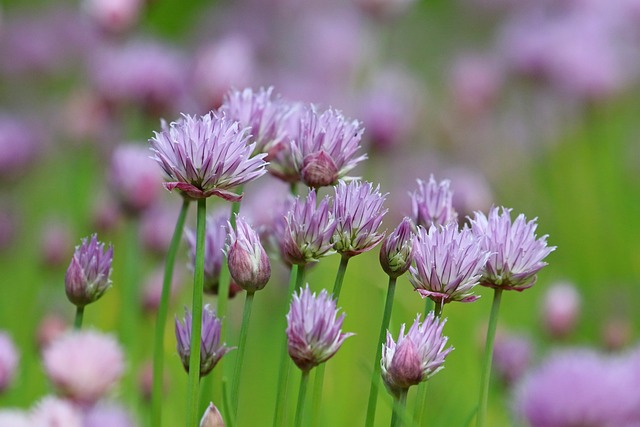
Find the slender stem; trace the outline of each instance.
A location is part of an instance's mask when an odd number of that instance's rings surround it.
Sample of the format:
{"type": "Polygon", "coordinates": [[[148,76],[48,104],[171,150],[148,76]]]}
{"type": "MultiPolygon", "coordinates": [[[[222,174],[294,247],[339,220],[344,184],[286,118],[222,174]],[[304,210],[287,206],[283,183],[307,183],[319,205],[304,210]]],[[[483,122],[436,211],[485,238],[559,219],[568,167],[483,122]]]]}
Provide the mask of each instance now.
{"type": "Polygon", "coordinates": [[[435,302],[434,305],[433,309],[434,313],[434,317],[438,320],[441,316],[442,311],[444,304],[442,303],[435,302]]]}
{"type": "Polygon", "coordinates": [[[234,407],[234,415],[237,415],[239,395],[239,385],[246,345],[248,327],[251,311],[254,295],[253,291],[246,293],[246,298],[244,306],[243,315],[238,347],[238,352],[233,379],[232,392],[232,400],[234,407]]]}
{"type": "Polygon", "coordinates": [[[294,426],[296,427],[300,427],[302,424],[303,415],[304,411],[304,406],[309,376],[309,371],[302,371],[299,391],[298,396],[298,401],[296,410],[294,426]]]}
{"type": "Polygon", "coordinates": [[[365,424],[366,427],[372,427],[374,424],[380,377],[380,361],[382,353],[382,347],[390,321],[393,305],[396,282],[396,277],[389,277],[388,289],[385,303],[382,322],[376,349],[376,353],[373,366],[373,371],[371,381],[371,385],[368,402],[367,413],[365,424]]]}
{"type": "Polygon", "coordinates": [[[187,393],[187,418],[186,427],[192,427],[198,425],[198,399],[200,372],[201,333],[202,323],[203,299],[204,269],[204,246],[206,211],[206,198],[198,199],[197,206],[196,252],[194,274],[193,298],[192,303],[192,320],[188,386],[187,393]]]}
{"type": "MultiPolygon", "coordinates": [[[[414,420],[416,420],[418,425],[422,425],[424,418],[425,420],[427,403],[428,403],[427,392],[429,381],[422,381],[418,386],[418,390],[415,401],[414,414],[414,420]]],[[[433,304],[428,304],[433,306],[434,317],[437,319],[441,318],[444,305],[443,303],[434,302],[433,304]]]]}
{"type": "Polygon", "coordinates": [[[226,427],[235,427],[235,417],[232,412],[228,389],[228,382],[226,378],[222,378],[222,395],[225,414],[227,415],[226,420],[226,427]]]}
{"type": "Polygon", "coordinates": [[[434,301],[429,298],[425,298],[425,306],[423,315],[424,319],[430,311],[434,310],[434,305],[435,307],[434,301]]]}
{"type": "Polygon", "coordinates": [[[74,329],[79,330],[81,329],[83,320],[84,310],[84,306],[77,306],[74,324],[74,329]]]}
{"type": "Polygon", "coordinates": [[[295,197],[298,193],[297,182],[294,182],[290,183],[290,194],[295,197]]]}
{"type": "Polygon", "coordinates": [[[289,300],[293,294],[293,292],[297,291],[302,288],[304,281],[306,273],[306,266],[304,265],[298,265],[297,268],[295,287],[292,291],[291,289],[289,295],[289,300]]]}
{"type": "Polygon", "coordinates": [[[350,256],[343,254],[341,259],[336,277],[334,283],[333,294],[336,301],[336,304],[339,298],[344,277],[349,260],[350,256]]]}
{"type": "MultiPolygon", "coordinates": [[[[218,290],[217,313],[218,317],[222,319],[225,317],[227,309],[230,283],[230,276],[226,260],[224,260],[222,267],[218,290]]],[[[240,207],[240,202],[234,202],[231,207],[231,211],[229,219],[232,228],[235,230],[236,226],[236,215],[239,211],[240,207]]],[[[221,342],[225,342],[226,329],[224,323],[221,330],[221,342]]],[[[242,191],[242,185],[238,189],[240,194],[242,191]]],[[[217,368],[221,371],[223,369],[217,368]]]]}
{"type": "MultiPolygon", "coordinates": [[[[286,335],[282,333],[281,353],[278,377],[278,382],[276,394],[276,404],[273,425],[275,427],[283,426],[284,408],[286,407],[287,383],[290,368],[286,335]]],[[[290,276],[288,294],[288,299],[290,299],[298,283],[302,283],[304,276],[304,266],[299,266],[294,264],[291,269],[290,276]],[[303,270],[302,274],[299,270],[303,270]]],[[[279,330],[285,330],[284,315],[279,330]]]]}
{"type": "Polygon", "coordinates": [[[494,291],[494,295],[487,332],[482,374],[480,393],[476,423],[477,427],[484,427],[486,424],[486,418],[488,398],[489,387],[495,335],[497,324],[498,315],[501,299],[502,289],[496,288],[494,291]]]}
{"type": "Polygon", "coordinates": [[[403,423],[404,415],[406,408],[406,401],[408,389],[403,389],[398,396],[394,396],[394,404],[392,417],[391,422],[391,427],[401,427],[403,423]]]}
{"type": "Polygon", "coordinates": [[[157,313],[154,346],[153,373],[153,377],[151,401],[151,425],[155,427],[160,427],[162,420],[162,390],[164,381],[163,377],[164,371],[164,339],[167,314],[176,256],[182,236],[186,216],[190,203],[190,199],[184,198],[183,202],[174,230],[171,242],[166,255],[162,291],[160,302],[157,313]]]}

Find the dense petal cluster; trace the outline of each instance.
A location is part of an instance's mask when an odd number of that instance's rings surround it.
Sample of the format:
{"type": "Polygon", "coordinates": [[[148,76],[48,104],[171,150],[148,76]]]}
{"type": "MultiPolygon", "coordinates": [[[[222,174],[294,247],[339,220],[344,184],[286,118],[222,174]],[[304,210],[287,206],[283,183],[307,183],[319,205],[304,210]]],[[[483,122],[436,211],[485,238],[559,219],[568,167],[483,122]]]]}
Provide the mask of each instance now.
{"type": "Polygon", "coordinates": [[[269,161],[268,170],[272,175],[288,183],[296,183],[301,180],[299,168],[297,166],[293,153],[295,142],[299,140],[300,123],[302,119],[306,114],[308,108],[305,104],[298,102],[283,103],[279,106],[283,111],[282,117],[280,118],[283,135],[282,140],[270,146],[268,150],[268,155],[266,159],[269,161]]]}
{"type": "Polygon", "coordinates": [[[370,250],[378,244],[384,237],[384,233],[378,233],[378,229],[387,210],[382,208],[386,196],[380,193],[378,185],[375,189],[370,182],[353,181],[347,184],[341,180],[335,188],[335,196],[332,210],[336,221],[336,226],[332,239],[334,249],[342,255],[353,256],[370,250]]]}
{"type": "Polygon", "coordinates": [[[124,355],[122,349],[114,337],[93,330],[72,331],[62,335],[43,351],[43,360],[45,371],[56,388],[62,394],[79,403],[93,404],[106,394],[115,384],[124,373],[124,355]]]}
{"type": "Polygon", "coordinates": [[[410,282],[423,298],[428,297],[438,304],[445,304],[453,301],[470,302],[480,298],[472,293],[472,289],[478,284],[481,277],[482,270],[490,254],[483,249],[479,241],[469,228],[458,229],[457,223],[450,223],[442,228],[433,226],[427,231],[420,226],[414,246],[414,266],[410,267],[410,282]]]}
{"type": "MultiPolygon", "coordinates": [[[[204,274],[204,292],[217,295],[221,270],[224,257],[223,252],[227,236],[227,221],[228,215],[226,211],[216,214],[207,215],[205,223],[204,274]]],[[[194,271],[196,250],[196,234],[194,230],[185,230],[185,236],[190,249],[190,260],[189,267],[192,272],[194,271]]]]}
{"type": "Polygon", "coordinates": [[[392,335],[387,331],[386,343],[382,343],[381,374],[387,388],[392,394],[396,395],[412,386],[428,379],[442,369],[446,356],[453,350],[452,346],[445,349],[449,337],[442,336],[442,331],[446,321],[436,318],[433,312],[429,312],[424,322],[420,322],[420,315],[417,316],[409,331],[405,334],[405,323],[401,327],[398,340],[394,342],[392,335]]]}
{"type": "Polygon", "coordinates": [[[264,158],[267,154],[258,154],[252,157],[256,144],[247,144],[249,136],[246,128],[240,128],[238,123],[214,112],[211,112],[201,117],[185,115],[179,120],[168,125],[163,120],[162,130],[149,140],[155,159],[162,167],[167,176],[168,181],[163,185],[169,190],[176,188],[192,198],[205,198],[214,195],[230,201],[238,201],[243,197],[232,192],[232,188],[253,180],[264,174],[266,165],[264,158]]]}
{"type": "Polygon", "coordinates": [[[258,233],[241,217],[237,217],[236,230],[229,223],[230,242],[228,253],[228,265],[230,273],[232,277],[238,285],[249,292],[254,292],[263,288],[269,280],[271,275],[271,269],[269,259],[262,245],[258,233]]]}
{"type": "Polygon", "coordinates": [[[566,427],[579,426],[630,427],[640,425],[640,395],[637,391],[640,387],[640,352],[636,349],[627,354],[619,355],[604,355],[588,349],[569,349],[553,353],[538,367],[532,371],[517,385],[514,397],[513,406],[515,413],[532,427],[566,427]]]}
{"type": "Polygon", "coordinates": [[[383,269],[390,277],[397,278],[406,272],[410,267],[413,261],[414,253],[413,249],[414,243],[414,235],[412,232],[411,218],[405,217],[398,227],[391,232],[382,242],[380,250],[380,262],[383,269]]]}
{"type": "MultiPolygon", "coordinates": [[[[208,374],[225,354],[234,348],[227,347],[224,343],[220,344],[221,321],[209,307],[205,305],[202,315],[201,343],[200,366],[200,376],[202,377],[208,374]]],[[[189,366],[191,339],[192,315],[188,309],[185,309],[185,317],[181,323],[176,316],[175,323],[175,331],[177,343],[177,350],[186,371],[189,372],[189,366]]]]}
{"type": "Polygon", "coordinates": [[[273,86],[266,89],[262,88],[256,92],[249,88],[244,89],[243,91],[233,90],[227,94],[220,109],[228,118],[239,122],[241,126],[250,128],[251,138],[255,145],[256,152],[268,152],[271,147],[282,141],[285,135],[282,128],[282,120],[286,111],[283,107],[283,102],[278,99],[272,100],[273,86]]]}
{"type": "Polygon", "coordinates": [[[19,353],[13,341],[9,335],[4,332],[0,332],[0,393],[7,389],[11,384],[15,376],[19,358],[19,353]]]}
{"type": "Polygon", "coordinates": [[[82,307],[99,299],[111,285],[111,281],[110,277],[112,269],[113,248],[110,244],[106,250],[104,243],[99,242],[95,233],[88,239],[82,239],[81,245],[77,246],[65,276],[65,289],[68,299],[77,306],[82,307]]]}
{"type": "Polygon", "coordinates": [[[543,259],[556,248],[547,246],[547,235],[537,238],[535,231],[537,227],[536,218],[528,222],[522,213],[512,223],[511,216],[511,209],[501,208],[501,214],[498,207],[492,207],[487,218],[482,212],[475,212],[475,217],[471,219],[472,230],[480,239],[483,248],[491,252],[480,280],[480,284],[488,287],[521,291],[530,287],[535,283],[538,271],[547,264],[543,259]]]}
{"type": "Polygon", "coordinates": [[[421,226],[428,229],[432,226],[446,225],[457,220],[457,214],[452,204],[453,194],[450,188],[450,180],[444,180],[438,183],[431,174],[428,182],[417,180],[418,186],[418,190],[410,194],[412,205],[412,218],[416,226],[421,226]]]}
{"type": "Polygon", "coordinates": [[[321,257],[335,253],[333,249],[332,236],[337,225],[329,206],[329,198],[325,197],[316,207],[316,190],[311,190],[305,199],[296,198],[290,210],[285,217],[286,223],[281,243],[281,251],[285,260],[293,264],[304,265],[311,262],[316,262],[321,257]]]}
{"type": "Polygon", "coordinates": [[[363,132],[362,124],[356,120],[350,121],[337,110],[329,109],[321,113],[312,105],[301,118],[297,138],[292,144],[292,151],[297,169],[303,182],[310,187],[316,188],[335,184],[367,156],[361,155],[356,157],[356,153],[360,147],[360,142],[363,132]]]}
{"type": "Polygon", "coordinates": [[[311,292],[308,285],[294,294],[287,317],[288,325],[286,332],[288,343],[288,353],[296,365],[303,371],[308,371],[331,358],[340,348],[345,339],[353,335],[352,333],[342,333],[341,329],[345,314],[338,315],[338,311],[335,300],[324,289],[317,295],[311,292]]]}

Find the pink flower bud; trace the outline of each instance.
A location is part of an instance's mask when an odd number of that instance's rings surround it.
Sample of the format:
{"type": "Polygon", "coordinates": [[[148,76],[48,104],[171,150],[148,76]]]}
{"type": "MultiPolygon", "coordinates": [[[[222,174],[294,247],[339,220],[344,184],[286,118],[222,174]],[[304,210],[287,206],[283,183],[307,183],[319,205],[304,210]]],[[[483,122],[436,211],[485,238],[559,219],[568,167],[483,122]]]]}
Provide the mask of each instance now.
{"type": "Polygon", "coordinates": [[[544,297],[541,309],[542,319],[546,332],[551,336],[555,338],[563,338],[569,335],[575,328],[580,313],[581,297],[574,285],[568,282],[560,282],[550,286],[544,297]]]}
{"type": "Polygon", "coordinates": [[[271,275],[271,269],[269,259],[261,243],[258,235],[256,231],[252,229],[244,219],[238,217],[235,232],[229,223],[230,240],[231,240],[228,253],[228,263],[230,274],[237,284],[249,292],[254,292],[263,288],[269,280],[271,275]]]}
{"type": "Polygon", "coordinates": [[[222,427],[226,426],[220,413],[214,404],[212,402],[205,411],[203,416],[200,422],[200,427],[222,427]]]}

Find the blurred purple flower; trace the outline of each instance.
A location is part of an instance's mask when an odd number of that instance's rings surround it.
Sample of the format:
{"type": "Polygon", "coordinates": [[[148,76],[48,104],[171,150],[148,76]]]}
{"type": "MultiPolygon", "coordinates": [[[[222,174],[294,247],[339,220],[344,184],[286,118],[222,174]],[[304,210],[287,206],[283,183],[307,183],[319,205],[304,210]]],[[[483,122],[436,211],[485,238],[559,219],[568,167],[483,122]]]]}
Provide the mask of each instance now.
{"type": "Polygon", "coordinates": [[[511,386],[523,376],[530,366],[533,354],[533,350],[531,340],[527,337],[522,335],[508,334],[501,333],[497,335],[494,346],[493,361],[492,368],[505,385],[511,386]]]}
{"type": "Polygon", "coordinates": [[[474,301],[480,297],[473,294],[472,289],[479,283],[484,266],[490,254],[482,247],[480,242],[468,227],[458,230],[457,223],[452,222],[443,227],[432,226],[427,232],[423,227],[418,227],[418,233],[414,243],[414,266],[410,267],[410,282],[423,298],[427,297],[431,299],[437,304],[443,305],[452,301],[469,302],[474,301]]]}
{"type": "Polygon", "coordinates": [[[178,215],[178,211],[175,206],[170,206],[160,203],[147,210],[141,218],[139,232],[142,245],[146,251],[163,258],[166,254],[170,245],[178,215]]]}
{"type": "MultiPolygon", "coordinates": [[[[204,273],[204,291],[211,294],[217,294],[224,254],[223,252],[227,237],[227,222],[228,214],[226,210],[207,215],[205,226],[204,273]]],[[[190,259],[189,268],[193,273],[195,264],[196,240],[196,235],[195,230],[186,229],[184,233],[190,249],[190,259]]]]}
{"type": "Polygon", "coordinates": [[[545,331],[551,336],[555,338],[562,338],[567,336],[574,331],[580,313],[581,297],[575,285],[569,282],[556,282],[549,287],[546,291],[540,308],[541,312],[541,318],[545,331]]]}
{"type": "Polygon", "coordinates": [[[522,213],[512,223],[511,216],[511,209],[501,208],[501,214],[498,207],[492,207],[487,218],[482,212],[476,212],[475,217],[471,220],[473,233],[480,239],[483,248],[491,253],[480,278],[480,284],[487,287],[521,291],[530,287],[535,283],[538,271],[547,264],[543,259],[556,248],[547,246],[547,235],[537,238],[535,231],[537,227],[536,218],[528,222],[522,213]]]}
{"type": "MultiPolygon", "coordinates": [[[[148,275],[143,284],[141,300],[143,310],[147,313],[155,313],[159,306],[160,302],[163,285],[164,275],[164,268],[158,268],[148,275]]],[[[174,299],[181,288],[182,279],[180,271],[176,271],[171,284],[170,295],[170,302],[174,299]]]]}
{"type": "Polygon", "coordinates": [[[363,130],[361,123],[356,120],[350,121],[340,112],[331,108],[320,113],[315,106],[311,106],[302,117],[300,121],[298,134],[291,146],[293,156],[302,181],[310,187],[315,188],[337,184],[338,179],[342,178],[360,162],[367,158],[366,154],[356,157],[355,155],[359,148],[363,130]]]}
{"type": "Polygon", "coordinates": [[[373,249],[384,237],[384,233],[377,233],[387,209],[382,209],[386,195],[381,194],[378,186],[374,189],[372,183],[355,181],[347,183],[341,180],[335,188],[335,195],[332,209],[336,224],[332,239],[334,249],[339,253],[350,257],[373,249]]]}
{"type": "Polygon", "coordinates": [[[494,58],[477,54],[466,54],[456,59],[451,74],[451,90],[456,107],[464,114],[473,117],[486,112],[493,105],[497,98],[502,85],[503,76],[502,71],[494,58]]]}
{"type": "Polygon", "coordinates": [[[379,256],[381,265],[384,271],[392,278],[396,278],[402,275],[410,268],[414,255],[414,235],[412,232],[412,223],[410,218],[405,217],[402,221],[382,242],[379,256]]]}
{"type": "Polygon", "coordinates": [[[3,114],[0,117],[0,178],[8,180],[14,179],[22,175],[25,170],[32,164],[36,156],[41,138],[34,126],[26,121],[3,114]]]}
{"type": "Polygon", "coordinates": [[[331,358],[340,348],[345,339],[353,335],[352,333],[342,333],[341,329],[345,314],[338,315],[338,311],[335,300],[323,289],[320,294],[312,293],[308,285],[294,294],[287,317],[288,326],[286,331],[289,355],[297,366],[304,371],[308,371],[331,358]]]}
{"type": "Polygon", "coordinates": [[[356,4],[361,8],[363,12],[370,15],[374,18],[381,20],[386,20],[398,17],[406,11],[416,0],[356,0],[356,4]]]}
{"type": "Polygon", "coordinates": [[[431,174],[428,183],[418,179],[417,181],[419,189],[410,194],[412,205],[412,218],[416,226],[420,225],[427,229],[433,226],[441,226],[457,221],[457,213],[453,208],[452,201],[453,193],[449,190],[450,180],[444,180],[438,183],[431,174]]]}
{"type": "Polygon", "coordinates": [[[31,412],[30,425],[40,427],[56,427],[60,426],[69,427],[84,427],[82,419],[82,413],[80,409],[67,400],[52,396],[46,396],[37,402],[31,412]]]}
{"type": "MultiPolygon", "coordinates": [[[[216,317],[215,312],[211,311],[208,304],[203,308],[201,336],[200,378],[208,374],[225,354],[234,348],[227,347],[225,343],[220,343],[221,320],[216,317]]],[[[176,316],[175,323],[175,331],[177,343],[177,351],[179,356],[186,371],[189,372],[189,366],[191,339],[192,315],[190,311],[185,308],[185,317],[181,323],[176,316]]]]}
{"type": "Polygon", "coordinates": [[[445,349],[449,337],[442,336],[442,331],[446,321],[436,318],[431,311],[422,323],[419,314],[405,336],[405,323],[401,327],[397,342],[393,340],[391,333],[387,331],[386,343],[382,344],[381,373],[385,384],[390,393],[397,395],[402,391],[429,379],[444,367],[445,358],[453,350],[452,346],[445,349]]]}
{"type": "Polygon", "coordinates": [[[6,390],[12,383],[16,375],[19,359],[20,358],[18,350],[10,336],[7,333],[0,331],[0,394],[6,390]]]}
{"type": "Polygon", "coordinates": [[[254,292],[263,288],[267,283],[271,276],[271,268],[269,259],[261,243],[257,232],[241,217],[236,217],[236,229],[235,231],[229,222],[228,226],[229,234],[228,265],[231,276],[238,285],[248,292],[254,292]]]}
{"type": "Polygon", "coordinates": [[[71,254],[72,241],[71,230],[68,224],[59,220],[49,219],[45,224],[41,233],[41,252],[42,260],[45,266],[53,268],[59,267],[65,264],[71,254]]]}
{"type": "Polygon", "coordinates": [[[9,408],[0,409],[0,426],[15,427],[34,427],[31,416],[26,412],[21,410],[9,408]]]}
{"type": "Polygon", "coordinates": [[[100,403],[92,407],[84,414],[83,427],[134,427],[136,425],[130,412],[120,405],[115,403],[109,402],[111,403],[100,403]]]}
{"type": "Polygon", "coordinates": [[[321,257],[333,254],[333,244],[331,240],[337,224],[329,207],[329,199],[327,195],[316,207],[316,192],[312,188],[305,199],[297,197],[285,218],[286,223],[280,244],[284,259],[292,264],[305,265],[311,262],[316,262],[321,257]]]}
{"type": "Polygon", "coordinates": [[[102,29],[115,34],[121,33],[133,27],[138,21],[141,10],[143,4],[143,0],[83,0],[82,5],[83,9],[96,24],[102,29]]]}
{"type": "Polygon", "coordinates": [[[235,187],[258,178],[265,173],[266,164],[263,160],[266,154],[251,155],[255,150],[255,143],[247,145],[248,136],[247,129],[240,129],[239,124],[212,112],[200,117],[184,115],[177,122],[173,122],[168,126],[163,120],[161,132],[155,132],[155,137],[149,140],[156,161],[160,164],[170,180],[163,185],[170,191],[175,187],[193,199],[204,198],[214,195],[229,201],[240,201],[242,197],[230,191],[235,187]]]}
{"type": "Polygon", "coordinates": [[[68,299],[76,306],[82,307],[98,300],[111,285],[111,278],[113,254],[113,249],[112,245],[105,249],[104,243],[98,241],[97,235],[93,234],[89,239],[85,238],[81,240],[81,245],[77,246],[65,276],[65,288],[68,299]]]}

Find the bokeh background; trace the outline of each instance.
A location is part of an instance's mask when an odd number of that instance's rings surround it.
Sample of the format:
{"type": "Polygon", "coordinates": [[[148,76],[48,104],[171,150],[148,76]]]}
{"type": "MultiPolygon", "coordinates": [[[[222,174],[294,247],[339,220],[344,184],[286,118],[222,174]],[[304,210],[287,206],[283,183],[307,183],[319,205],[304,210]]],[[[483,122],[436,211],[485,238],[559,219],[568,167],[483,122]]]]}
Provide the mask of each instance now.
{"type": "MultiPolygon", "coordinates": [[[[640,67],[640,2],[632,0],[256,0],[221,1],[133,0],[40,1],[5,0],[0,7],[0,328],[9,332],[21,351],[20,371],[13,385],[0,396],[0,407],[28,407],[51,390],[41,365],[37,340],[73,319],[74,310],[64,295],[64,274],[75,245],[92,232],[115,247],[113,287],[99,302],[86,308],[85,325],[137,338],[127,349],[128,371],[115,396],[145,426],[148,408],[140,392],[141,373],[151,356],[154,316],[148,299],[181,203],[177,194],[162,194],[156,207],[134,222],[120,214],[107,178],[112,151],[124,142],[145,146],[163,117],[170,122],[181,113],[202,114],[219,105],[228,88],[271,86],[286,99],[332,106],[365,123],[363,150],[370,156],[355,172],[388,192],[385,227],[391,230],[410,209],[409,193],[417,188],[416,179],[450,179],[460,217],[501,204],[539,220],[539,231],[556,247],[533,289],[504,295],[498,328],[531,340],[534,364],[556,347],[587,346],[614,351],[633,346],[637,339],[640,268],[640,168],[638,79],[640,67]],[[576,329],[559,341],[546,333],[541,312],[546,291],[558,281],[574,283],[582,302],[576,329]],[[137,278],[139,301],[122,304],[124,276],[137,278]]],[[[320,425],[361,425],[364,420],[371,367],[387,283],[374,250],[350,261],[340,305],[347,314],[344,330],[357,332],[328,364],[320,425]]],[[[489,289],[479,289],[482,299],[472,304],[450,304],[444,314],[448,321],[445,331],[455,349],[429,386],[429,426],[465,426],[471,417],[477,399],[483,336],[491,301],[489,289]]],[[[273,413],[280,330],[271,327],[286,310],[287,270],[276,267],[270,284],[256,296],[241,388],[239,426],[269,425],[273,413]]],[[[167,392],[165,425],[183,424],[187,378],[180,363],[170,322],[166,339],[167,392]]],[[[269,203],[288,188],[269,175],[246,188],[246,215],[269,212],[269,203]]],[[[410,322],[425,306],[404,276],[399,282],[391,329],[395,336],[401,323],[410,322]]],[[[490,393],[489,426],[521,425],[512,415],[510,388],[496,380],[490,393]]],[[[191,296],[185,243],[179,256],[180,283],[169,313],[181,315],[191,296]]],[[[312,288],[331,287],[339,260],[336,256],[325,259],[307,275],[312,288]]],[[[230,345],[237,340],[243,298],[234,298],[228,316],[230,345]]],[[[388,425],[392,399],[382,394],[376,424],[388,425]]]]}

